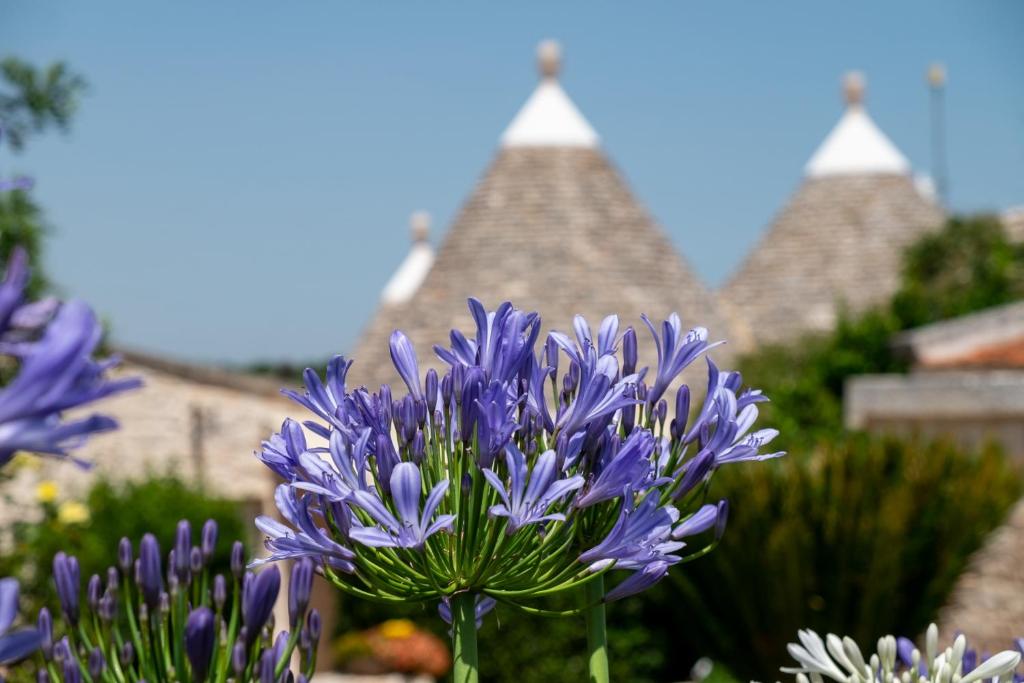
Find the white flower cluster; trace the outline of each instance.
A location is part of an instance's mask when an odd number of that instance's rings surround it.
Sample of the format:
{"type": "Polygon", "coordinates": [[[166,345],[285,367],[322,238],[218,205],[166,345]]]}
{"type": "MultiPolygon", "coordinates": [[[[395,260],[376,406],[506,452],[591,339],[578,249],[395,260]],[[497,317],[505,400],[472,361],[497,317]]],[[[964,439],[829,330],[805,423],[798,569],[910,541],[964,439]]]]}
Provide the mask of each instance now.
{"type": "Polygon", "coordinates": [[[815,631],[803,630],[798,632],[800,643],[789,643],[787,650],[800,666],[781,668],[784,673],[796,674],[797,683],[823,683],[825,677],[844,683],[973,683],[990,680],[994,683],[1013,680],[1014,672],[1021,660],[1021,653],[1010,650],[999,652],[965,673],[963,669],[967,643],[964,635],[959,635],[951,647],[938,651],[938,628],[932,623],[926,633],[926,650],[923,654],[915,648],[911,651],[909,666],[897,657],[897,639],[890,635],[879,639],[876,653],[866,660],[855,642],[850,638],[828,634],[824,641],[815,631]]]}

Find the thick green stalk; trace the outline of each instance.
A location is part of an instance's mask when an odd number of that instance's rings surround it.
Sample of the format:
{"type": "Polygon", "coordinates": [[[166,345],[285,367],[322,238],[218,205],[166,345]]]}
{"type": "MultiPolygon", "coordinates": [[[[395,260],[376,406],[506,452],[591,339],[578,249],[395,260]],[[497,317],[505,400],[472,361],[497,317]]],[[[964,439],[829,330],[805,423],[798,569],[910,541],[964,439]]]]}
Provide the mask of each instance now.
{"type": "Polygon", "coordinates": [[[452,618],[453,658],[453,683],[478,683],[479,676],[475,607],[475,596],[467,591],[454,595],[451,600],[452,618]]]}
{"type": "Polygon", "coordinates": [[[602,601],[604,594],[604,576],[600,576],[585,584],[583,590],[584,610],[587,632],[589,683],[610,683],[607,645],[605,605],[602,601]]]}

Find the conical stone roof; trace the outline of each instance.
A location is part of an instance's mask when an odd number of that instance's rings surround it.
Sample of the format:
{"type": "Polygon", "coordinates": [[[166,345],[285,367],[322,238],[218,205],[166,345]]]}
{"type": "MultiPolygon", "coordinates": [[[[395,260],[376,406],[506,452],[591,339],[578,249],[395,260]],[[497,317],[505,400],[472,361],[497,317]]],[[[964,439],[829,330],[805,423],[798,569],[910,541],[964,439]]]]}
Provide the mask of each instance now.
{"type": "Polygon", "coordinates": [[[422,365],[439,366],[430,345],[447,343],[450,328],[471,329],[465,299],[475,295],[491,310],[504,299],[541,314],[545,329],[571,330],[572,317],[580,312],[595,324],[606,314],[617,313],[623,325],[640,326],[641,312],[657,319],[678,311],[685,325],[709,327],[712,338],[727,338],[729,331],[718,314],[713,297],[684,263],[665,234],[655,224],[598,146],[597,136],[558,86],[542,47],[542,83],[503,136],[501,148],[439,246],[434,265],[415,294],[406,303],[380,306],[352,354],[351,383],[371,386],[398,381],[390,360],[387,341],[393,329],[402,329],[413,340],[422,365]]]}
{"type": "Polygon", "coordinates": [[[806,165],[804,180],[722,292],[723,305],[748,328],[742,338],[758,344],[789,341],[806,332],[831,330],[841,310],[858,311],[887,300],[898,288],[903,251],[921,235],[937,228],[944,218],[941,208],[920,192],[910,174],[909,163],[869,118],[861,102],[862,82],[858,77],[847,81],[848,110],[806,165]]]}

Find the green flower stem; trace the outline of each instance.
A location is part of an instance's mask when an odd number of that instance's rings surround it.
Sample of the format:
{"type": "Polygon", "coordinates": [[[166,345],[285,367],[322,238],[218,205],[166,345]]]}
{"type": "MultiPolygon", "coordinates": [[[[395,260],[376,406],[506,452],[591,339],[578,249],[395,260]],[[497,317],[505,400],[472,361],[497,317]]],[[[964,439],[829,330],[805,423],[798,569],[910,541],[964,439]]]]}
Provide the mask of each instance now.
{"type": "Polygon", "coordinates": [[[607,643],[605,605],[602,601],[604,594],[604,582],[603,575],[599,575],[596,579],[587,583],[583,590],[584,610],[587,632],[589,683],[610,683],[607,643]]]}
{"type": "Polygon", "coordinates": [[[464,591],[451,597],[452,619],[453,657],[453,683],[478,683],[479,677],[476,625],[475,608],[475,595],[464,591]]]}

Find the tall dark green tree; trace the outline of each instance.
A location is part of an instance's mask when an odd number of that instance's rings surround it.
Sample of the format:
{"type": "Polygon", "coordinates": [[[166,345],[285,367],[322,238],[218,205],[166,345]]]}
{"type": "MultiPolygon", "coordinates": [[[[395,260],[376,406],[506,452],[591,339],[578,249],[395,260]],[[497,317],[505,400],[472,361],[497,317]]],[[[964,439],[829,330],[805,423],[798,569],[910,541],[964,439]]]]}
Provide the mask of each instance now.
{"type": "MultiPolygon", "coordinates": [[[[84,79],[72,71],[61,61],[44,68],[38,68],[14,57],[8,57],[0,61],[0,151],[17,152],[24,150],[31,136],[53,129],[65,131],[69,128],[85,85],[84,79]]],[[[40,262],[42,244],[46,231],[43,213],[32,197],[27,186],[0,192],[0,261],[5,262],[14,246],[21,246],[28,251],[33,267],[33,279],[29,289],[30,296],[36,295],[47,286],[40,262]]],[[[5,176],[11,173],[0,166],[5,176]]]]}

